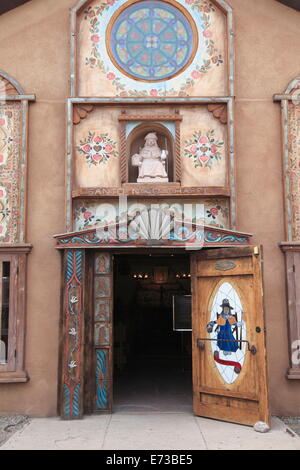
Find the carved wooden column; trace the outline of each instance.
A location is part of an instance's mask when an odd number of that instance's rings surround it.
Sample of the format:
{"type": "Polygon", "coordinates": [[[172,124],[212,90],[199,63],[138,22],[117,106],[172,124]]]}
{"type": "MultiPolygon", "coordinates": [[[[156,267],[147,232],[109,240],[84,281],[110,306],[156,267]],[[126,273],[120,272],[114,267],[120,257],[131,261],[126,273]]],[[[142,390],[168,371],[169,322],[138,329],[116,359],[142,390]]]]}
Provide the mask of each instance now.
{"type": "Polygon", "coordinates": [[[127,183],[128,181],[128,164],[126,150],[126,124],[124,120],[122,123],[121,121],[120,142],[120,168],[121,184],[127,183]]]}
{"type": "Polygon", "coordinates": [[[174,181],[177,182],[181,183],[181,140],[180,121],[176,120],[175,130],[176,134],[175,139],[175,177],[174,181]]]}
{"type": "Polygon", "coordinates": [[[81,419],[83,415],[83,393],[84,361],[84,301],[85,279],[85,250],[65,250],[64,254],[63,273],[63,306],[62,351],[62,362],[61,366],[62,378],[60,398],[61,417],[66,420],[81,419]]]}
{"type": "Polygon", "coordinates": [[[290,368],[287,374],[287,379],[300,379],[300,364],[298,364],[300,355],[299,349],[300,333],[300,145],[299,141],[300,119],[300,77],[298,77],[291,82],[283,95],[274,95],[274,101],[281,102],[282,122],[282,140],[283,146],[282,150],[283,160],[283,181],[284,193],[286,241],[281,243],[280,246],[285,255],[286,263],[286,275],[288,302],[289,330],[290,352],[290,368]]]}
{"type": "Polygon", "coordinates": [[[95,412],[112,411],[112,383],[113,361],[113,323],[112,319],[113,313],[113,259],[111,254],[102,252],[95,254],[94,265],[94,335],[93,362],[95,365],[95,395],[93,400],[94,404],[93,407],[95,412]]]}
{"type": "Polygon", "coordinates": [[[300,355],[299,349],[300,335],[300,242],[287,242],[285,243],[281,243],[281,248],[285,255],[286,264],[287,282],[288,317],[290,357],[290,367],[287,373],[287,379],[300,379],[300,365],[299,361],[300,355]]]}

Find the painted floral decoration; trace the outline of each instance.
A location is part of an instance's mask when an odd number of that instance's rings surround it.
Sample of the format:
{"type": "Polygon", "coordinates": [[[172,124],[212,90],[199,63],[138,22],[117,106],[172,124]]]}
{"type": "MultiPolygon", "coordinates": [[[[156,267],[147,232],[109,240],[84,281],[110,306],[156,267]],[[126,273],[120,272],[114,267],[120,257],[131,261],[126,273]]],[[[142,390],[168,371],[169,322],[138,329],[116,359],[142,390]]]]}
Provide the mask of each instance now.
{"type": "Polygon", "coordinates": [[[78,225],[79,223],[80,225],[78,229],[79,230],[83,230],[94,224],[99,223],[97,222],[102,222],[103,220],[96,217],[95,216],[91,211],[84,206],[83,206],[75,210],[75,217],[78,225]]]}
{"type": "MultiPolygon", "coordinates": [[[[287,197],[291,213],[292,237],[293,241],[300,241],[300,187],[299,183],[300,177],[300,138],[299,140],[300,132],[300,104],[292,102],[290,102],[288,111],[289,127],[289,133],[288,137],[289,145],[289,155],[288,166],[286,173],[289,180],[289,193],[287,197]]],[[[300,89],[295,89],[299,92],[300,92],[300,89]]]]}
{"type": "Polygon", "coordinates": [[[11,214],[11,211],[9,207],[9,203],[6,192],[7,192],[4,188],[0,187],[0,238],[4,237],[6,234],[6,225],[9,218],[11,214]]]}
{"type": "Polygon", "coordinates": [[[224,146],[224,142],[218,140],[215,136],[215,130],[210,130],[204,134],[202,130],[194,131],[193,139],[186,140],[185,143],[184,154],[189,158],[193,159],[194,164],[195,168],[202,167],[207,167],[211,169],[214,163],[222,159],[223,157],[222,153],[222,149],[224,146]]]}
{"type": "Polygon", "coordinates": [[[88,137],[80,141],[80,145],[76,149],[85,157],[87,162],[90,167],[94,165],[95,166],[107,163],[111,157],[117,157],[118,153],[116,149],[117,144],[113,140],[109,138],[107,133],[102,134],[98,134],[94,132],[89,132],[88,137]]]}
{"type": "Polygon", "coordinates": [[[207,212],[207,216],[208,218],[212,218],[214,220],[218,217],[221,212],[222,214],[222,207],[218,205],[217,206],[210,209],[205,212],[207,212]]]}
{"type": "Polygon", "coordinates": [[[13,114],[11,110],[6,111],[0,108],[0,165],[6,165],[8,159],[14,152],[14,147],[15,142],[11,135],[13,132],[13,114]],[[3,154],[5,149],[5,155],[3,154]]]}
{"type": "Polygon", "coordinates": [[[21,137],[21,103],[2,103],[0,106],[0,243],[15,243],[18,239],[20,223],[20,183],[22,176],[20,165],[21,137]]]}
{"type": "Polygon", "coordinates": [[[93,7],[89,6],[84,12],[84,19],[90,23],[91,45],[90,56],[85,58],[85,65],[91,68],[100,70],[112,84],[116,92],[116,96],[125,97],[140,97],[189,96],[190,90],[195,84],[199,80],[214,67],[219,66],[224,63],[222,55],[218,53],[213,37],[213,31],[211,27],[211,13],[215,12],[216,8],[210,1],[202,0],[185,0],[185,3],[195,10],[201,13],[203,29],[203,36],[205,40],[206,56],[202,64],[196,64],[190,74],[180,86],[179,90],[172,88],[156,88],[140,90],[133,89],[127,91],[126,84],[122,82],[125,77],[118,76],[109,69],[105,64],[101,56],[99,44],[101,43],[105,44],[105,38],[100,36],[100,28],[101,16],[112,6],[119,0],[102,0],[99,5],[93,7]]]}

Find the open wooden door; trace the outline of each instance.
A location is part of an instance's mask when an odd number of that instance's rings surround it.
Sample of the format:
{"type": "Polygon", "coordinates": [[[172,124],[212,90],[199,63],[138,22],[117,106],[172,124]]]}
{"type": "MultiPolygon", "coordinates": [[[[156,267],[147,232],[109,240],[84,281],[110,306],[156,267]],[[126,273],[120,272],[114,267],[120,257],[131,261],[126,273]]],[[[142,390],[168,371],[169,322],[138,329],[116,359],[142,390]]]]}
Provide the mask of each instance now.
{"type": "Polygon", "coordinates": [[[113,257],[110,253],[102,251],[96,252],[91,254],[89,264],[90,268],[87,281],[89,292],[88,298],[89,304],[86,308],[89,316],[86,322],[85,353],[86,365],[84,409],[85,414],[99,413],[103,412],[108,413],[112,413],[112,407],[113,391],[112,387],[113,373],[113,262],[113,257]]]}
{"type": "Polygon", "coordinates": [[[237,247],[233,248],[206,250],[192,254],[193,342],[193,373],[194,413],[199,416],[248,425],[254,425],[258,420],[270,424],[267,387],[267,373],[261,265],[261,249],[257,247],[237,247]]]}

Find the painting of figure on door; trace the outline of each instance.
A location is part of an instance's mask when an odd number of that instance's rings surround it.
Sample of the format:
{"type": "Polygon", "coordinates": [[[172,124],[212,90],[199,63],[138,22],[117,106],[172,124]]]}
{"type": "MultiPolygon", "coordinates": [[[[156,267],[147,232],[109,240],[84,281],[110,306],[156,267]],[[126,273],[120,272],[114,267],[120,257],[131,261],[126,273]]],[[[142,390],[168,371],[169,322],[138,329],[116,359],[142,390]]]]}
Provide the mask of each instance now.
{"type": "Polygon", "coordinates": [[[243,307],[239,296],[235,288],[229,282],[223,282],[219,287],[214,297],[210,314],[210,320],[207,326],[207,331],[210,335],[213,356],[214,362],[223,380],[228,384],[232,384],[238,377],[243,367],[246,351],[245,343],[246,337],[246,325],[243,316],[243,307]]]}

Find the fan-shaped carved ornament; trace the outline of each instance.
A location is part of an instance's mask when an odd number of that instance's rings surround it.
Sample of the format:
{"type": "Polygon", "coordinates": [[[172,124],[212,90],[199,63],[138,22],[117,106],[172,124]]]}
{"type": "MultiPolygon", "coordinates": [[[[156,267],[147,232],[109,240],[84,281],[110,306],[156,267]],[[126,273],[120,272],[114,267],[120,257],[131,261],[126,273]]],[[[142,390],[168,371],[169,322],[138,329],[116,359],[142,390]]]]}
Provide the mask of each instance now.
{"type": "Polygon", "coordinates": [[[18,95],[19,93],[12,83],[7,79],[4,77],[0,77],[0,95],[18,95]]]}

